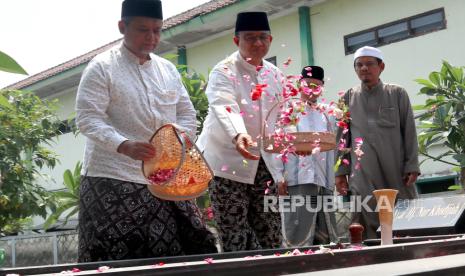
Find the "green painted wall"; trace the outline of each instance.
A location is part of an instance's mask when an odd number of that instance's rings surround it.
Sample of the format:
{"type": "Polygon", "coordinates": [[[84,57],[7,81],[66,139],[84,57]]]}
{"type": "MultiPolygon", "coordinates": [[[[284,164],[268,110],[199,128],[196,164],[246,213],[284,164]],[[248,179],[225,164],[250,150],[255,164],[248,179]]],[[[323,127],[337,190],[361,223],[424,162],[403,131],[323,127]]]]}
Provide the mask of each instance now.
{"type": "Polygon", "coordinates": [[[315,65],[314,61],[313,48],[311,28],[310,9],[311,8],[304,6],[298,8],[299,22],[300,44],[302,57],[301,60],[302,67],[308,65],[315,65]]]}

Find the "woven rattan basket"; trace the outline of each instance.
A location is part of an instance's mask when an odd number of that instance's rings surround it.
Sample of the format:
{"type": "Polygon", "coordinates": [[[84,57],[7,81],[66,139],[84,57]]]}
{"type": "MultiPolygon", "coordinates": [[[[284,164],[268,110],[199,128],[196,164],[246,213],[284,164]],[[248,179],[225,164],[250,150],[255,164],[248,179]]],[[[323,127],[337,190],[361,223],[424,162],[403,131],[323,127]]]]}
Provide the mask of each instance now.
{"type": "Polygon", "coordinates": [[[162,199],[174,201],[187,200],[195,198],[199,196],[207,190],[209,181],[214,177],[212,172],[202,155],[194,143],[173,124],[167,124],[157,130],[150,140],[150,142],[155,148],[156,153],[155,157],[148,161],[142,163],[142,171],[149,184],[147,189],[155,196],[162,199]]]}
{"type": "Polygon", "coordinates": [[[288,103],[289,99],[277,103],[270,109],[266,116],[262,130],[262,143],[264,151],[274,153],[281,153],[281,151],[289,147],[294,147],[296,152],[310,154],[317,144],[322,152],[332,150],[336,148],[336,136],[333,132],[333,128],[326,114],[323,113],[326,117],[328,124],[328,129],[331,131],[325,132],[286,132],[293,138],[288,141],[276,141],[271,133],[266,133],[267,126],[277,126],[276,121],[272,122],[268,122],[270,116],[277,107],[281,107],[288,103]]]}

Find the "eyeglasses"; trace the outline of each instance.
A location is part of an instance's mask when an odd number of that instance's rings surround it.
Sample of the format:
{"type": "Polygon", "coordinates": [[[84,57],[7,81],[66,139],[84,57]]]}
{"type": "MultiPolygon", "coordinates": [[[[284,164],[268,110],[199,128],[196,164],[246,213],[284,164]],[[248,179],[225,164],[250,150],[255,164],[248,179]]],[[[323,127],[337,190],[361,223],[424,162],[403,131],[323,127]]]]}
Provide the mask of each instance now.
{"type": "Polygon", "coordinates": [[[246,42],[250,43],[254,43],[258,40],[260,40],[262,42],[267,42],[271,36],[272,35],[267,34],[263,34],[261,35],[244,35],[243,38],[246,42]]]}
{"type": "Polygon", "coordinates": [[[378,62],[371,61],[371,62],[362,63],[360,62],[355,63],[355,65],[354,65],[356,70],[360,70],[361,69],[365,66],[368,68],[372,68],[378,65],[378,62]]]}

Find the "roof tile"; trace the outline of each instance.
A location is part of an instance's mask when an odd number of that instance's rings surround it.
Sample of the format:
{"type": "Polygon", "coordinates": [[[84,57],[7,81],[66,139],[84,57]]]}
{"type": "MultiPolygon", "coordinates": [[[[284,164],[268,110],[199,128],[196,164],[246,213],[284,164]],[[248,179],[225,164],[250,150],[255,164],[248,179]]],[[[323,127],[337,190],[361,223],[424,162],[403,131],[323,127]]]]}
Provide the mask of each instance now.
{"type": "MultiPolygon", "coordinates": [[[[21,89],[70,69],[74,68],[89,61],[97,55],[118,44],[123,39],[118,39],[89,52],[53,67],[20,81],[6,87],[6,89],[21,89]]],[[[163,29],[164,30],[171,28],[184,23],[198,16],[210,13],[239,1],[240,0],[213,0],[179,14],[164,20],[163,29]]]]}

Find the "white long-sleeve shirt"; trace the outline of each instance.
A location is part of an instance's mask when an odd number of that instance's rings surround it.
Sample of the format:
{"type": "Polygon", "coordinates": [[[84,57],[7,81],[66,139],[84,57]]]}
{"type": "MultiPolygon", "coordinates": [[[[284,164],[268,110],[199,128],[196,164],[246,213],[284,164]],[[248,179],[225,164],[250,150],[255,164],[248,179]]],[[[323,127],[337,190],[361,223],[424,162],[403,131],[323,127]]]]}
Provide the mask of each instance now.
{"type": "MultiPolygon", "coordinates": [[[[293,154],[289,154],[288,158],[288,162],[284,164],[284,175],[289,186],[304,184],[315,184],[333,190],[334,188],[334,174],[333,170],[334,160],[334,151],[328,151],[306,156],[297,156],[293,154]]],[[[306,106],[307,115],[301,115],[297,127],[297,132],[322,132],[331,131],[330,124],[332,123],[326,115],[320,111],[306,106]]]]}
{"type": "Polygon", "coordinates": [[[167,123],[175,123],[186,129],[191,135],[195,135],[196,125],[196,113],[174,65],[168,61],[154,54],[149,55],[151,59],[140,65],[137,57],[133,54],[121,43],[121,44],[95,57],[84,70],[78,90],[76,102],[76,123],[81,133],[87,137],[82,173],[90,176],[111,178],[138,183],[148,184],[141,171],[141,162],[117,152],[118,145],[127,140],[148,141],[158,128],[167,123]]]}
{"type": "Polygon", "coordinates": [[[244,183],[253,184],[257,170],[258,160],[246,160],[240,155],[232,141],[239,133],[248,133],[254,141],[258,141],[258,147],[248,149],[254,154],[260,155],[264,160],[275,181],[283,180],[283,174],[281,162],[275,155],[263,151],[260,136],[262,132],[263,123],[268,112],[277,101],[282,92],[283,86],[283,74],[277,67],[267,61],[263,61],[263,67],[259,70],[242,58],[239,52],[235,52],[224,60],[218,63],[210,73],[209,81],[206,91],[209,103],[209,112],[204,123],[203,129],[197,142],[199,149],[204,152],[204,156],[216,176],[244,183]],[[268,84],[259,100],[252,101],[251,92],[256,84],[268,84]]]}

